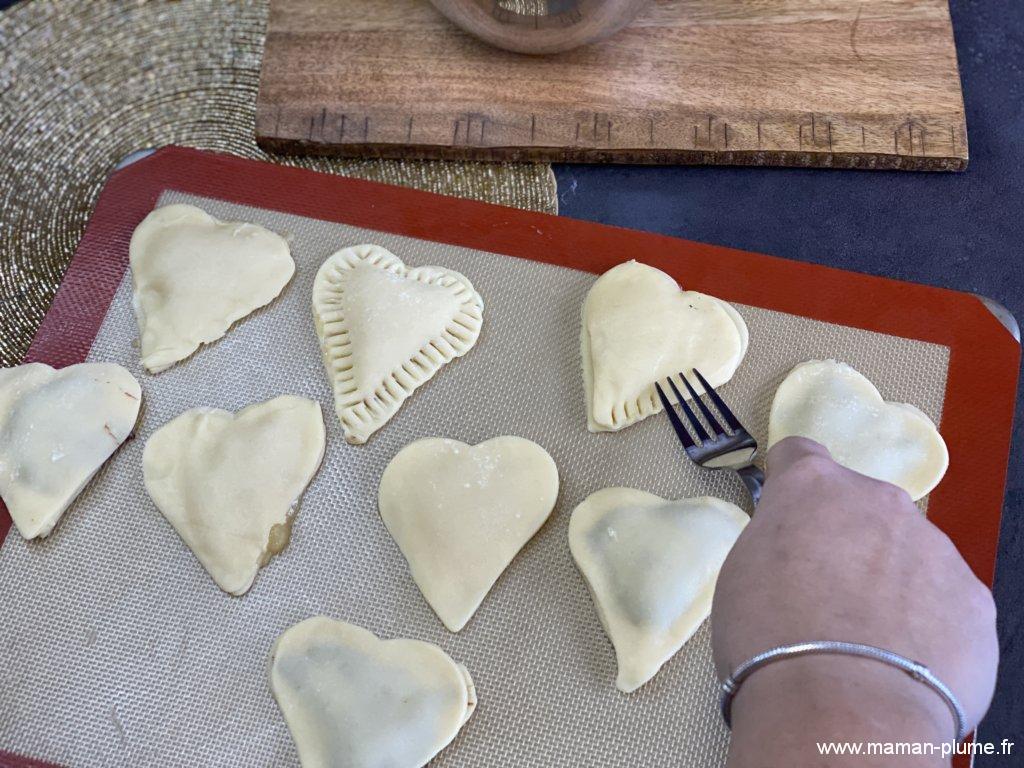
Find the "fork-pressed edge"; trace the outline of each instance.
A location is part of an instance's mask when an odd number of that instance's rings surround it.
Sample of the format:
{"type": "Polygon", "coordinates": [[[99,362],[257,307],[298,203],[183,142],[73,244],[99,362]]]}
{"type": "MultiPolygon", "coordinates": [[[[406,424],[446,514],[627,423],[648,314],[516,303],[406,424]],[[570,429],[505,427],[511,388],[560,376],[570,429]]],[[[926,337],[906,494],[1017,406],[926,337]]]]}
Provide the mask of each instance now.
{"type": "Polygon", "coordinates": [[[752,462],[757,450],[757,442],[735,416],[724,401],[696,368],[692,370],[700,385],[728,426],[728,431],[698,394],[684,372],[677,374],[711,429],[709,433],[670,376],[666,379],[686,418],[685,424],[659,383],[655,381],[655,387],[667,415],[688,457],[702,468],[711,470],[731,469],[737,472],[751,495],[754,505],[758,503],[764,481],[764,472],[752,462]]]}

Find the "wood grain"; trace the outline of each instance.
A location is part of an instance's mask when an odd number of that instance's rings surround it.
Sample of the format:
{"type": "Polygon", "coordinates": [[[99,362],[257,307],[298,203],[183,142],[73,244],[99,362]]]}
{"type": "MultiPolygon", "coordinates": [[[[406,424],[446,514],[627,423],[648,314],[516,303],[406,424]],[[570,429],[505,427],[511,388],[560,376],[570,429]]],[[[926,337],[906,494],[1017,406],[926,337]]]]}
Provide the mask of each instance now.
{"type": "Polygon", "coordinates": [[[966,124],[947,0],[664,0],[653,3],[628,27],[604,42],[549,57],[533,57],[493,49],[461,32],[423,0],[272,0],[257,109],[256,132],[260,146],[276,151],[365,156],[612,162],[779,165],[962,171],[968,159],[966,124]]]}

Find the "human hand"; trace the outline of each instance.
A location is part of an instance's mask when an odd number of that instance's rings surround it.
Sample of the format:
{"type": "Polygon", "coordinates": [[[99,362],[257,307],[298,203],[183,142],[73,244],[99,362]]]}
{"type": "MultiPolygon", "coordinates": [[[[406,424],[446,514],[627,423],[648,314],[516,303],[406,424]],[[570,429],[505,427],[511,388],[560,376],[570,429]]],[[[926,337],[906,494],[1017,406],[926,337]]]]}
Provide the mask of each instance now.
{"type": "MultiPolygon", "coordinates": [[[[768,454],[766,483],[757,512],[726,559],[717,583],[712,616],[713,645],[718,673],[723,678],[740,663],[773,646],[812,640],[835,640],[875,645],[921,662],[951,688],[966,710],[970,729],[983,717],[993,695],[998,657],[994,604],[989,591],[973,574],[948,537],[924,517],[901,488],[854,473],[834,463],[825,447],[804,438],[788,438],[775,445],[768,454]]],[[[777,764],[765,758],[766,741],[787,752],[781,765],[824,765],[814,742],[837,740],[947,742],[953,737],[954,722],[942,699],[925,685],[878,661],[826,654],[778,661],[750,675],[734,700],[730,766],[777,764]]],[[[872,765],[861,756],[849,764],[872,765]]],[[[933,760],[905,764],[939,765],[933,760]]],[[[832,759],[827,765],[846,764],[832,759]]]]}

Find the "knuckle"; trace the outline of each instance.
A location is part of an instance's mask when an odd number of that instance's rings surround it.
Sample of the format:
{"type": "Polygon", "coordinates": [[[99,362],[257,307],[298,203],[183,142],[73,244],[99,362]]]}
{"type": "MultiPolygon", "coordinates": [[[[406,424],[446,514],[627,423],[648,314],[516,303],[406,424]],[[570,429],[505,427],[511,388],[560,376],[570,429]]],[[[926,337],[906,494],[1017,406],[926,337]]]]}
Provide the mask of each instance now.
{"type": "Polygon", "coordinates": [[[880,499],[890,517],[902,516],[909,525],[919,525],[927,520],[923,512],[916,505],[907,491],[897,486],[886,483],[884,488],[880,493],[880,499]]]}
{"type": "Polygon", "coordinates": [[[913,506],[913,502],[908,492],[901,487],[890,482],[866,476],[861,476],[866,490],[870,491],[874,498],[889,505],[908,506],[913,506]]]}
{"type": "Polygon", "coordinates": [[[832,460],[824,456],[812,452],[801,456],[790,464],[788,474],[806,482],[817,482],[827,477],[834,472],[836,466],[832,460]]]}
{"type": "Polygon", "coordinates": [[[995,625],[997,614],[997,607],[992,592],[978,579],[974,578],[971,590],[971,603],[977,612],[980,620],[988,624],[995,625]]]}

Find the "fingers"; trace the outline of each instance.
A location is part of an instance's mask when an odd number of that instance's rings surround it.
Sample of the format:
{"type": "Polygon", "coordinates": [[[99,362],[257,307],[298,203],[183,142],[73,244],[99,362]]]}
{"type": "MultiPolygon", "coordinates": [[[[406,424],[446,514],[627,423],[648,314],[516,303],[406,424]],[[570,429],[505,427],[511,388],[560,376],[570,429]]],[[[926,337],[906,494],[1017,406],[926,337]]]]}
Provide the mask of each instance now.
{"type": "Polygon", "coordinates": [[[782,439],[770,449],[767,458],[767,478],[755,520],[780,513],[800,525],[829,524],[832,535],[839,532],[833,526],[840,525],[848,532],[876,527],[878,531],[887,529],[903,518],[912,518],[911,523],[920,525],[923,517],[905,490],[885,481],[872,478],[845,467],[835,461],[826,446],[809,439],[795,436],[782,439]]]}
{"type": "Polygon", "coordinates": [[[776,443],[768,452],[766,462],[766,471],[769,478],[774,474],[783,472],[800,459],[813,456],[831,459],[831,454],[825,446],[808,438],[796,436],[790,436],[776,443]]]}

